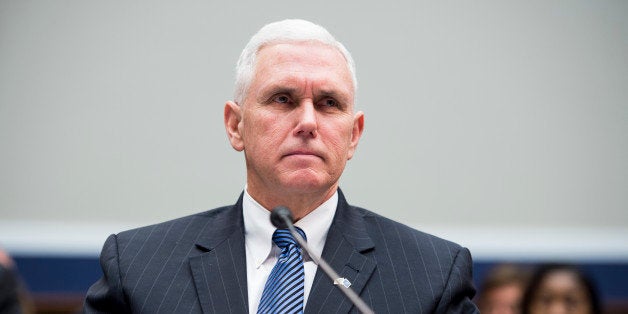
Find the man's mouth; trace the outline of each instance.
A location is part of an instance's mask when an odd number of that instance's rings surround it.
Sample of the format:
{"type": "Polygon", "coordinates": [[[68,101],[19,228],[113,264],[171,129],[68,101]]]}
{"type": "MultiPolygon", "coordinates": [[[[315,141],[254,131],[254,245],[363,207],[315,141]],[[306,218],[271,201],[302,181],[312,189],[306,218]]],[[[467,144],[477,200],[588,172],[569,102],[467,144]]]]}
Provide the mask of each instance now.
{"type": "Polygon", "coordinates": [[[322,159],[321,155],[313,151],[309,150],[294,150],[296,151],[292,151],[285,155],[283,156],[285,157],[294,156],[298,156],[309,157],[307,156],[317,157],[322,159]]]}

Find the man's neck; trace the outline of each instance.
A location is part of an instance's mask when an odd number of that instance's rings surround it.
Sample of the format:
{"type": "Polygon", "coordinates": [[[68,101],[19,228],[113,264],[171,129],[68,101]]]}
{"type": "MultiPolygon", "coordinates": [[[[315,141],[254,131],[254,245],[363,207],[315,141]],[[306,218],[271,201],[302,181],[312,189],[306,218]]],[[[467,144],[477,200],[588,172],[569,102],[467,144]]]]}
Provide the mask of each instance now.
{"type": "Polygon", "coordinates": [[[247,191],[251,197],[269,211],[278,206],[287,206],[291,211],[296,222],[317,208],[326,201],[333,196],[337,189],[337,183],[331,187],[321,192],[309,193],[298,193],[292,192],[274,193],[265,191],[261,191],[249,185],[247,187],[247,191]]]}

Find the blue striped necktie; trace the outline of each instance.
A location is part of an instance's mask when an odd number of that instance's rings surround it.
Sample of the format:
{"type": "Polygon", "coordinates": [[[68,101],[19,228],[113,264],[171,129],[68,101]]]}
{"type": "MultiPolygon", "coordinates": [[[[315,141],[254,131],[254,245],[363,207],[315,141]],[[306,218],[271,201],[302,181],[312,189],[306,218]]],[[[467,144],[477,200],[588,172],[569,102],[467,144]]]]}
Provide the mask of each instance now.
{"type": "MultiPolygon", "coordinates": [[[[288,229],[277,229],[272,236],[272,240],[281,250],[278,260],[271,272],[264,288],[257,313],[303,313],[304,289],[304,274],[303,259],[300,247],[288,229]]],[[[295,227],[298,233],[306,240],[305,233],[300,228],[295,227]]]]}

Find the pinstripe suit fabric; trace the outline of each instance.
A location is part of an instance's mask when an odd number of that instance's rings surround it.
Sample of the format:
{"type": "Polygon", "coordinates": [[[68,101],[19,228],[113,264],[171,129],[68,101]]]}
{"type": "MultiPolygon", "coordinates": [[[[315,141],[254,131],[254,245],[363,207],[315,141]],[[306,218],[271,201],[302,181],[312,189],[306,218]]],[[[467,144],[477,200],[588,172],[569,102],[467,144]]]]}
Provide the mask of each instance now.
{"type": "MultiPolygon", "coordinates": [[[[242,211],[242,196],[236,204],[158,224],[111,235],[104,244],[100,259],[104,276],[88,290],[84,306],[84,313],[248,313],[246,268],[242,211]]],[[[336,271],[352,283],[352,287],[376,313],[479,313],[471,301],[474,293],[471,278],[471,258],[468,250],[456,244],[410,228],[361,208],[349,206],[340,190],[338,208],[324,247],[323,256],[336,271]]],[[[315,277],[304,313],[356,313],[352,305],[319,269],[315,277]]]]}

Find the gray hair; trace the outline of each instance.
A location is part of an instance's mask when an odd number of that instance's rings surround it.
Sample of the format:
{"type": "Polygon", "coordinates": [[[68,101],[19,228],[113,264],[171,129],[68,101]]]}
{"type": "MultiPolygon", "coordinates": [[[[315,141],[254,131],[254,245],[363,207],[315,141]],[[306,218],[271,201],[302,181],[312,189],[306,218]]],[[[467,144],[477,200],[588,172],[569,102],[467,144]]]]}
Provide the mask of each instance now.
{"type": "Polygon", "coordinates": [[[236,103],[242,104],[252,81],[255,68],[257,52],[264,46],[280,43],[302,42],[309,41],[317,41],[335,48],[343,55],[345,59],[352,78],[354,91],[357,91],[357,81],[355,71],[355,63],[349,52],[342,43],[338,42],[326,29],[321,26],[308,21],[297,19],[288,19],[271,23],[261,28],[249,41],[242,52],[236,66],[236,75],[234,99],[236,103]]]}

